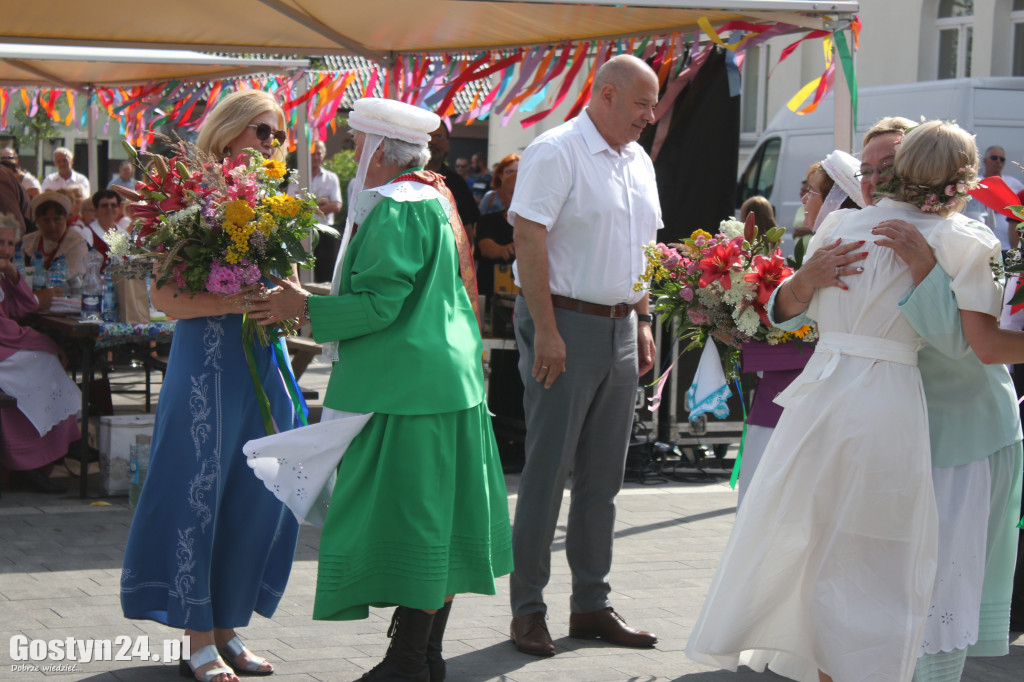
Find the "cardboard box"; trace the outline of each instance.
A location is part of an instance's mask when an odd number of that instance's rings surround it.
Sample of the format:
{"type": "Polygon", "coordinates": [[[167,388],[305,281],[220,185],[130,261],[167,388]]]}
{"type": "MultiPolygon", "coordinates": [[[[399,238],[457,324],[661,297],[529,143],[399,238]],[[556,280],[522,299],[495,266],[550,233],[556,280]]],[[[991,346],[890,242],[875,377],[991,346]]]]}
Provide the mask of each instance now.
{"type": "Polygon", "coordinates": [[[130,477],[129,466],[131,445],[135,443],[136,435],[152,435],[155,414],[133,414],[100,417],[98,448],[100,455],[100,473],[104,492],[108,495],[127,495],[129,490],[130,477]]]}

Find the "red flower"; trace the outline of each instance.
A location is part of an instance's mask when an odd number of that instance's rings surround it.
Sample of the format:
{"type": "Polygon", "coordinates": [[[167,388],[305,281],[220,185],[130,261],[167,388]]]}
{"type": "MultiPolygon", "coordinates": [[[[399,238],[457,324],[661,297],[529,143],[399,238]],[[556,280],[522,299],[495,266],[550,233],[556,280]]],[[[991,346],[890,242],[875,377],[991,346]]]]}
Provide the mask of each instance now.
{"type": "Polygon", "coordinates": [[[782,281],[793,273],[792,269],[786,266],[785,259],[781,256],[781,251],[777,249],[771,257],[755,256],[752,263],[753,271],[744,275],[745,281],[755,283],[758,288],[758,295],[757,302],[763,308],[767,303],[773,291],[780,285],[782,281]]]}
{"type": "Polygon", "coordinates": [[[728,291],[731,287],[730,271],[739,269],[742,252],[742,237],[737,237],[727,244],[720,243],[705,250],[704,255],[699,262],[699,269],[703,270],[699,283],[699,287],[704,288],[716,280],[720,282],[722,287],[728,291]]]}

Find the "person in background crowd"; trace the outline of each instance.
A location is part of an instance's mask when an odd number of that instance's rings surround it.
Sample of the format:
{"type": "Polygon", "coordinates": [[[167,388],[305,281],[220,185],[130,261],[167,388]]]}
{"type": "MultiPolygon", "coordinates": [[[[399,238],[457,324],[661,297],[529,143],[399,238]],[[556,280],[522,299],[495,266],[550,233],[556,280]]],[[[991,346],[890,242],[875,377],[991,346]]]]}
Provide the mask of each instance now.
{"type": "MultiPolygon", "coordinates": [[[[121,605],[126,618],[151,620],[182,630],[191,640],[191,658],[180,661],[179,672],[202,682],[239,682],[229,666],[242,675],[267,675],[274,671],[271,664],[245,647],[235,630],[248,624],[254,612],[272,617],[284,592],[292,564],[299,526],[294,516],[248,468],[242,447],[246,442],[266,434],[262,409],[281,432],[297,426],[296,412],[282,377],[291,367],[275,360],[273,348],[253,344],[251,356],[243,351],[242,318],[259,294],[257,288],[248,288],[233,296],[180,290],[172,280],[151,288],[152,303],[177,319],[166,375],[157,408],[148,473],[127,540],[121,582],[121,605]],[[258,381],[264,395],[262,406],[254,383],[258,381]]],[[[286,122],[282,109],[271,94],[258,90],[240,90],[219,101],[205,121],[196,141],[199,150],[213,157],[235,159],[250,147],[268,158],[283,161],[286,122]]]]}
{"type": "Polygon", "coordinates": [[[43,265],[48,270],[62,255],[66,259],[69,277],[85,275],[85,256],[88,251],[88,245],[82,236],[68,227],[68,218],[72,208],[72,202],[64,193],[52,191],[44,191],[32,199],[31,204],[38,230],[22,236],[22,252],[27,264],[35,264],[34,253],[39,252],[43,257],[43,265]]]}
{"type": "Polygon", "coordinates": [[[2,427],[3,448],[0,465],[11,474],[12,480],[30,490],[46,493],[62,493],[66,489],[49,481],[52,464],[67,453],[69,445],[80,437],[78,421],[81,403],[81,393],[62,368],[59,349],[49,337],[19,323],[21,318],[38,310],[38,304],[32,293],[30,282],[21,277],[13,260],[19,229],[17,219],[9,214],[0,214],[0,390],[17,399],[18,407],[2,408],[2,427]]]}
{"type": "Polygon", "coordinates": [[[73,186],[80,187],[80,197],[89,197],[92,193],[89,181],[85,176],[73,170],[72,166],[74,158],[73,152],[69,149],[64,147],[58,147],[53,154],[53,160],[58,170],[46,176],[41,183],[42,191],[58,190],[73,186]]]}
{"type": "Polygon", "coordinates": [[[96,218],[91,222],[83,235],[91,249],[99,251],[106,258],[108,246],[104,238],[107,232],[112,229],[121,229],[118,223],[118,216],[121,210],[122,199],[118,193],[110,189],[97,191],[89,202],[95,210],[96,218]]]}
{"type": "Polygon", "coordinates": [[[511,639],[521,653],[546,656],[556,653],[547,625],[543,591],[549,578],[551,546],[568,471],[572,470],[572,491],[566,536],[566,554],[573,575],[569,636],[579,638],[598,638],[617,646],[652,647],[658,640],[654,634],[629,627],[608,601],[616,497],[622,484],[638,382],[653,366],[654,351],[648,293],[633,288],[644,270],[642,246],[654,239],[662,223],[653,163],[636,141],[646,126],[652,123],[659,90],[657,76],[645,62],[627,54],[605,61],[594,77],[589,105],[579,116],[539,136],[524,150],[509,216],[514,226],[516,279],[524,294],[516,300],[514,316],[520,373],[525,387],[526,452],[513,531],[515,570],[510,579],[511,639]]]}
{"type": "Polygon", "coordinates": [[[805,213],[804,198],[809,188],[806,178],[801,180],[799,195],[801,205],[797,210],[794,219],[794,223],[792,233],[792,238],[797,239],[811,233],[810,226],[806,225],[805,213]]]}
{"type": "Polygon", "coordinates": [[[115,174],[107,185],[106,189],[110,190],[115,186],[120,186],[130,190],[134,190],[136,185],[136,181],[134,177],[134,166],[132,162],[128,160],[123,160],[119,165],[117,174],[115,174]]]}
{"type": "MultiPolygon", "coordinates": [[[[307,191],[316,196],[317,206],[324,216],[324,223],[330,226],[335,225],[335,214],[341,211],[343,206],[339,179],[336,173],[324,168],[322,163],[326,154],[326,144],[322,141],[316,141],[310,156],[311,164],[311,177],[307,191]]],[[[331,281],[340,244],[338,239],[329,235],[321,234],[315,252],[314,281],[320,282],[331,281]]],[[[288,195],[295,196],[301,191],[296,182],[288,186],[288,195]]]]}
{"type": "Polygon", "coordinates": [[[469,187],[462,175],[447,165],[446,161],[450,146],[450,132],[444,120],[431,135],[429,145],[430,157],[427,163],[426,169],[440,174],[444,179],[446,185],[453,195],[456,202],[460,219],[471,243],[475,243],[475,235],[476,225],[480,217],[480,211],[469,187]]]}
{"type": "Polygon", "coordinates": [[[748,214],[753,213],[755,217],[755,225],[759,236],[763,235],[767,230],[778,226],[774,215],[774,211],[771,204],[768,199],[759,195],[748,198],[741,206],[739,216],[740,222],[744,222],[748,214]]]}
{"type": "Polygon", "coordinates": [[[460,157],[455,160],[454,167],[455,172],[465,181],[472,191],[472,185],[471,174],[473,170],[472,166],[469,161],[469,160],[463,157],[460,157]]]}
{"type": "Polygon", "coordinates": [[[9,214],[18,222],[19,235],[27,232],[30,225],[35,230],[32,220],[32,212],[30,200],[18,179],[16,172],[6,164],[0,164],[0,212],[9,214]]]}
{"type": "Polygon", "coordinates": [[[492,176],[487,167],[484,154],[477,153],[472,155],[470,163],[472,174],[469,180],[475,200],[479,204],[492,186],[492,176]]]}
{"type": "Polygon", "coordinates": [[[518,161],[520,157],[518,154],[510,154],[505,157],[495,166],[495,170],[491,182],[492,189],[486,193],[480,203],[480,210],[481,214],[485,214],[505,211],[508,205],[502,202],[499,191],[503,181],[503,173],[509,164],[515,162],[518,169],[518,161]]]}
{"type": "MultiPolygon", "coordinates": [[[[499,211],[485,214],[481,217],[478,227],[478,241],[477,245],[478,259],[478,287],[480,293],[489,296],[494,295],[494,266],[499,265],[508,265],[515,260],[515,247],[513,237],[513,228],[507,220],[507,211],[503,208],[499,211]]],[[[510,205],[514,192],[520,155],[511,154],[502,159],[498,164],[493,183],[498,194],[497,202],[504,207],[510,205]]]]}
{"type": "Polygon", "coordinates": [[[41,189],[40,182],[30,173],[20,167],[18,152],[13,146],[0,148],[0,164],[6,166],[13,171],[18,178],[19,182],[30,199],[40,193],[41,189]]]}

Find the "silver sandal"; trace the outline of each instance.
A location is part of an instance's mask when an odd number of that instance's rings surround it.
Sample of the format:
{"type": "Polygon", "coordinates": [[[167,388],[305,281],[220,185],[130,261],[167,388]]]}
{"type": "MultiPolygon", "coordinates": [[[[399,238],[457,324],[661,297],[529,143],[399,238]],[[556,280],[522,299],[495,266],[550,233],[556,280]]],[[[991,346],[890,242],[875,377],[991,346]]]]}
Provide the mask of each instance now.
{"type": "Polygon", "coordinates": [[[259,676],[266,676],[274,673],[273,667],[269,670],[262,670],[261,666],[268,663],[266,659],[256,656],[244,646],[240,638],[236,635],[218,650],[227,663],[238,675],[259,676]],[[248,661],[242,666],[236,665],[235,661],[241,654],[248,654],[248,661]]]}
{"type": "Polygon", "coordinates": [[[235,672],[231,669],[224,666],[216,646],[211,644],[203,647],[192,653],[189,659],[181,659],[179,663],[179,672],[181,676],[192,678],[199,682],[211,682],[220,675],[228,675],[235,676],[235,672]],[[197,673],[196,669],[215,661],[222,663],[202,673],[197,673]]]}

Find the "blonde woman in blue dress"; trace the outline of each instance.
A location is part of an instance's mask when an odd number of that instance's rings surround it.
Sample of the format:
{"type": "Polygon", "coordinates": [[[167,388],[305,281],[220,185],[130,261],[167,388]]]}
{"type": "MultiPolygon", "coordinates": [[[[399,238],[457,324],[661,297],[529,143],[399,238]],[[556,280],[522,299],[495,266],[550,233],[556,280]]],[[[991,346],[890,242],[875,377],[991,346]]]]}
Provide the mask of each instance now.
{"type": "Polygon", "coordinates": [[[735,670],[739,664],[773,671],[802,682],[868,680],[908,681],[913,677],[936,571],[937,517],[931,472],[927,417],[916,355],[925,342],[900,313],[899,304],[914,287],[909,268],[894,250],[875,243],[874,227],[898,219],[917,226],[950,279],[960,309],[998,317],[1002,285],[991,275],[990,262],[999,255],[998,242],[956,214],[976,176],[977,151],[972,137],[955,125],[931,121],[906,134],[896,154],[895,171],[907,190],[862,211],[836,211],[821,225],[810,246],[811,258],[777,296],[775,316],[782,320],[805,312],[818,323],[822,338],[804,373],[778,399],[786,408],[747,495],[686,652],[694,660],[735,670]]]}

